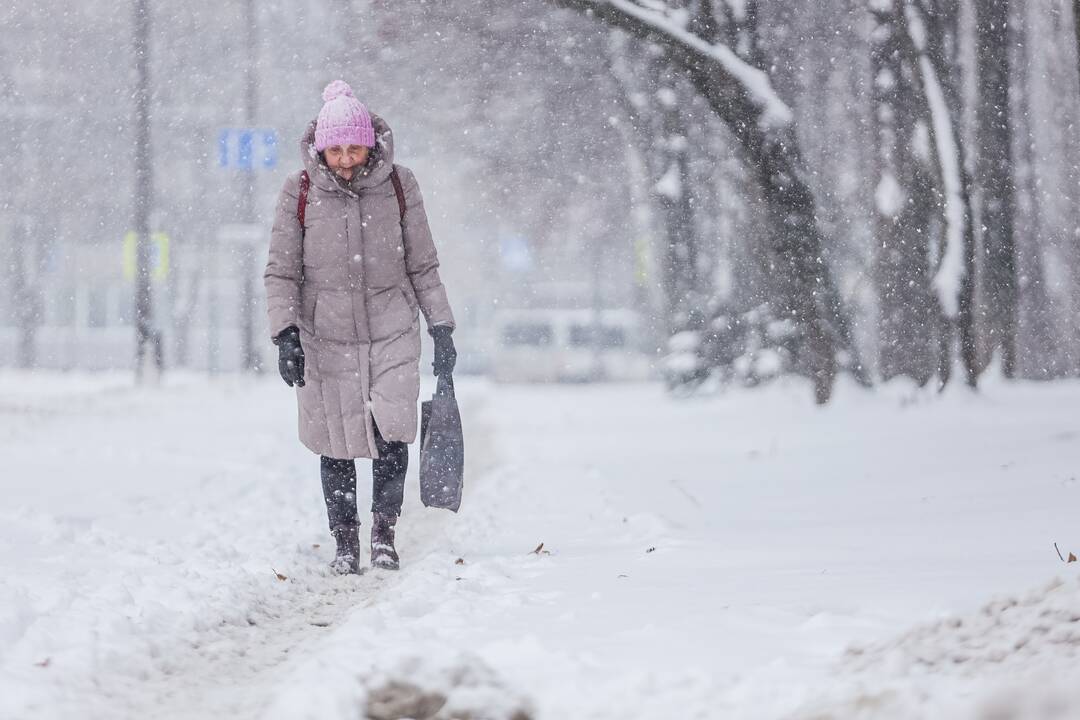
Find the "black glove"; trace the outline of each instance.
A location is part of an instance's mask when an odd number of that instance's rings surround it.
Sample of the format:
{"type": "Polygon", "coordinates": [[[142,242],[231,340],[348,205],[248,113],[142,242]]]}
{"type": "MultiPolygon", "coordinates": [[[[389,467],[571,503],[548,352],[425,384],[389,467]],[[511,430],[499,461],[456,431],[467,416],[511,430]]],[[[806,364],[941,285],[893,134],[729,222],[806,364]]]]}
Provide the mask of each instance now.
{"type": "Polygon", "coordinates": [[[279,373],[287,385],[291,387],[295,385],[301,387],[305,385],[304,375],[305,365],[305,355],[301,346],[298,327],[290,326],[274,337],[274,343],[279,347],[279,373]]]}
{"type": "Polygon", "coordinates": [[[452,374],[456,363],[457,355],[452,336],[453,328],[443,325],[433,327],[430,331],[434,341],[434,358],[433,367],[435,376],[448,376],[452,374]]]}

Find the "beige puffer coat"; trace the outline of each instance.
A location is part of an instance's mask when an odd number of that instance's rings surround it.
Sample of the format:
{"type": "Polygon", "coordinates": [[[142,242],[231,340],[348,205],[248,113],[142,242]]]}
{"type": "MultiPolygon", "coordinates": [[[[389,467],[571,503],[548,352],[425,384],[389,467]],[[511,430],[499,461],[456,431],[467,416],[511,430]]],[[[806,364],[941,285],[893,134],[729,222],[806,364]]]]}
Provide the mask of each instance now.
{"type": "Polygon", "coordinates": [[[314,148],[314,121],[301,140],[302,155],[310,180],[303,232],[297,218],[300,172],[289,175],[279,198],[264,278],[272,337],[291,325],[298,326],[305,355],[305,387],[297,387],[300,441],[313,452],[333,458],[377,457],[373,420],[385,440],[411,442],[416,439],[420,343],[419,310],[430,327],[455,323],[438,271],[439,263],[416,178],[406,167],[397,166],[407,205],[403,222],[390,174],[393,164],[393,133],[382,119],[372,115],[377,141],[372,163],[349,181],[339,180],[320,159],[314,148]]]}

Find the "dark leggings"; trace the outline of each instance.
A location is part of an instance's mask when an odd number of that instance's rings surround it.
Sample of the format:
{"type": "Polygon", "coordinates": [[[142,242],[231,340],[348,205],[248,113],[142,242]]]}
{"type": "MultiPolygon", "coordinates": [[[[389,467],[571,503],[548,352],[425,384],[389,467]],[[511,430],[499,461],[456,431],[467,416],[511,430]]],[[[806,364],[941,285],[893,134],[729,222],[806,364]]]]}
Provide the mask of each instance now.
{"type": "MultiPolygon", "coordinates": [[[[408,466],[408,446],[404,442],[384,440],[376,427],[375,432],[376,444],[380,457],[373,461],[372,512],[396,516],[400,515],[403,498],[405,478],[408,466]]],[[[356,493],[356,468],[354,459],[337,459],[321,456],[321,477],[330,530],[340,526],[353,526],[358,524],[356,493]]]]}

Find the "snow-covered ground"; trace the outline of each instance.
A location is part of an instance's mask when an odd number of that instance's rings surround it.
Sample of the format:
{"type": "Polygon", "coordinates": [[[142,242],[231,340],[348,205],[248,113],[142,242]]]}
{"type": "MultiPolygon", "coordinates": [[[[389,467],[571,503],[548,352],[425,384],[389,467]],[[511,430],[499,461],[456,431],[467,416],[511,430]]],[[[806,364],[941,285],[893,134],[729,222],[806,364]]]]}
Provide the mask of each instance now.
{"type": "Polygon", "coordinates": [[[135,389],[127,376],[20,373],[0,372],[0,718],[342,718],[426,716],[419,708],[393,713],[393,702],[426,704],[440,718],[1080,718],[1080,563],[1063,564],[1053,548],[1080,553],[1080,383],[1008,384],[990,378],[978,396],[955,387],[942,398],[894,384],[871,393],[844,386],[831,406],[817,409],[801,382],[678,401],[654,385],[500,386],[478,381],[458,383],[467,431],[467,492],[460,515],[422,509],[413,476],[399,533],[403,571],[333,577],[315,459],[296,442],[293,397],[279,381],[173,375],[161,387],[135,389]]]}

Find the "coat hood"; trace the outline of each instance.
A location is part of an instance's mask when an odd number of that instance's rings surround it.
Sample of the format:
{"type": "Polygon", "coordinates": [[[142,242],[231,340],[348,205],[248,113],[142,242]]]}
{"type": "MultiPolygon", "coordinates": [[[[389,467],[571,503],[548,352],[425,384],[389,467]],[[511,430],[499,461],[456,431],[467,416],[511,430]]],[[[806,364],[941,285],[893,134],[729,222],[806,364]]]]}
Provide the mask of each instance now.
{"type": "Polygon", "coordinates": [[[394,145],[392,131],[387,123],[379,116],[372,113],[371,117],[376,139],[376,146],[372,151],[372,160],[349,181],[342,180],[331,171],[315,149],[315,133],[317,120],[311,121],[300,141],[301,155],[306,169],[314,185],[328,192],[338,191],[356,195],[366,188],[374,187],[386,181],[389,177],[393,167],[394,145]]]}

